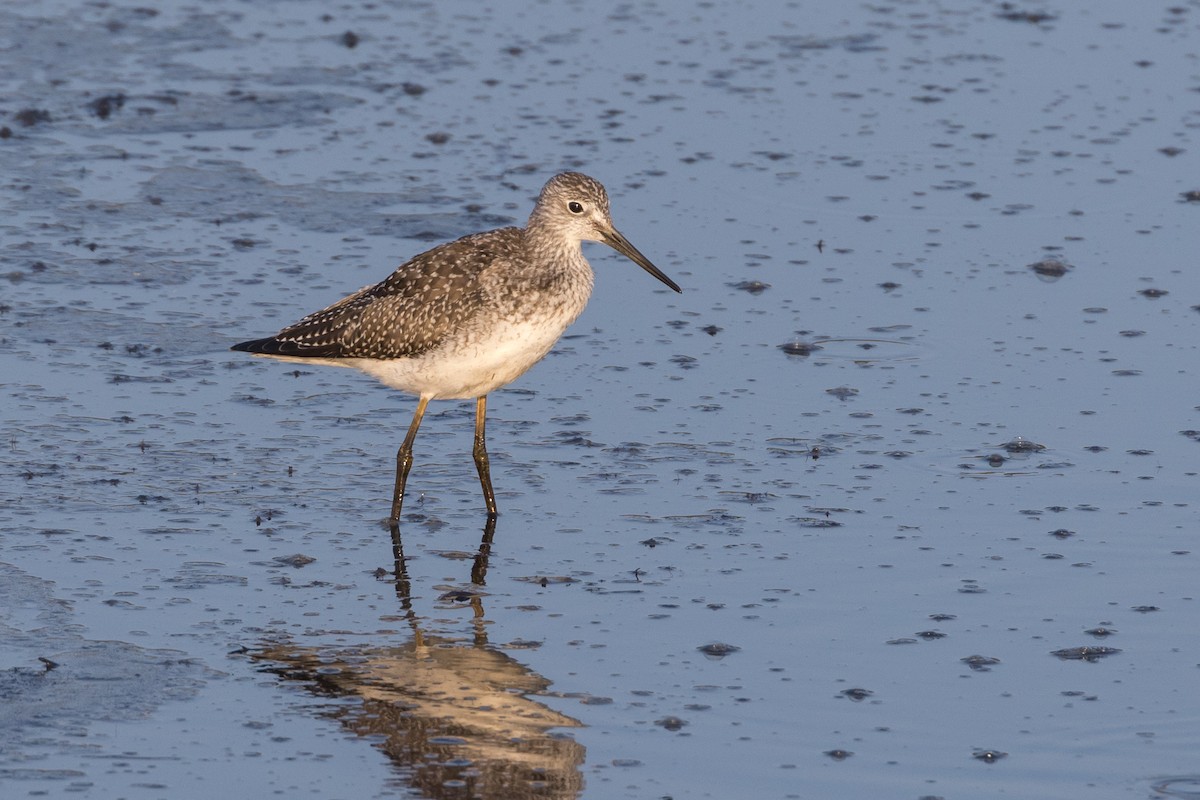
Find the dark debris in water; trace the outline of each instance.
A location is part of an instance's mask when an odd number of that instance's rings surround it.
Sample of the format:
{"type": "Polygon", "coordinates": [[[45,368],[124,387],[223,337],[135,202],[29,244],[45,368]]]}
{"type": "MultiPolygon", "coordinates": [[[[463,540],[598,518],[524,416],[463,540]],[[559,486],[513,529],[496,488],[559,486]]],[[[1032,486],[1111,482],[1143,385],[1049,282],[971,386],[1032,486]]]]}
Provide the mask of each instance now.
{"type": "Polygon", "coordinates": [[[750,280],[727,284],[732,288],[754,295],[759,295],[771,288],[771,285],[760,281],[750,280]]]}
{"type": "Polygon", "coordinates": [[[1033,272],[1040,277],[1050,279],[1057,279],[1062,277],[1068,273],[1073,267],[1067,262],[1054,258],[1050,258],[1027,265],[1033,272]]]}
{"type": "Polygon", "coordinates": [[[665,729],[672,732],[680,730],[689,723],[685,720],[676,716],[668,716],[654,721],[654,724],[665,729]]]}
{"type": "Polygon", "coordinates": [[[697,650],[710,658],[717,659],[723,658],[728,655],[738,652],[740,648],[730,644],[715,642],[698,647],[697,650]]]}
{"type": "Polygon", "coordinates": [[[1035,453],[1045,450],[1046,446],[1023,438],[1019,436],[1005,443],[1000,446],[1007,452],[1013,454],[1035,453]]]}
{"type": "Polygon", "coordinates": [[[1022,23],[1037,24],[1053,21],[1058,17],[1045,10],[1033,10],[1018,8],[1014,3],[1004,2],[999,5],[1001,10],[996,13],[996,17],[1003,20],[1022,23]]]}
{"type": "Polygon", "coordinates": [[[461,588],[451,590],[439,595],[437,599],[441,602],[462,603],[470,602],[477,597],[482,596],[482,593],[471,589],[461,588]]]}
{"type": "Polygon", "coordinates": [[[843,523],[829,518],[809,517],[793,517],[788,520],[803,528],[814,529],[824,529],[841,527],[843,523]]]}
{"type": "Polygon", "coordinates": [[[552,584],[564,584],[575,583],[578,579],[568,576],[515,576],[513,580],[526,583],[533,583],[541,586],[546,587],[552,584]]]}
{"type": "Polygon", "coordinates": [[[1000,664],[1000,659],[993,657],[989,657],[976,654],[960,659],[961,662],[965,664],[974,671],[983,672],[990,671],[991,667],[1000,664]]]}
{"type": "Polygon", "coordinates": [[[672,356],[669,361],[682,369],[693,369],[699,366],[698,361],[695,357],[680,354],[672,356]]]}
{"type": "Polygon", "coordinates": [[[766,502],[777,499],[777,496],[768,492],[734,491],[723,491],[719,493],[723,498],[731,500],[735,502],[742,502],[752,504],[756,504],[766,502]]]}
{"type": "Polygon", "coordinates": [[[782,350],[786,355],[793,356],[806,357],[824,348],[817,344],[801,341],[794,341],[778,345],[778,349],[782,350]]]}
{"type": "Polygon", "coordinates": [[[1105,657],[1123,652],[1119,649],[1103,646],[1082,646],[1068,648],[1052,651],[1051,655],[1063,660],[1074,660],[1085,661],[1094,663],[1105,657]]]}
{"type": "Polygon", "coordinates": [[[1096,638],[1101,639],[1106,638],[1117,633],[1117,630],[1113,628],[1101,625],[1094,628],[1085,630],[1084,632],[1096,638]]]}
{"type": "Polygon", "coordinates": [[[855,702],[860,702],[865,699],[871,697],[874,693],[873,691],[863,688],[850,688],[842,691],[840,694],[855,702]]]}
{"type": "Polygon", "coordinates": [[[1002,751],[994,750],[977,750],[972,753],[972,757],[976,759],[990,764],[1007,757],[1007,753],[1002,751]]]}
{"type": "Polygon", "coordinates": [[[859,394],[859,390],[854,388],[844,386],[840,386],[825,390],[827,394],[831,395],[842,401],[855,397],[859,394]]]}
{"type": "Polygon", "coordinates": [[[298,568],[305,566],[316,561],[316,558],[297,553],[285,556],[274,557],[273,561],[277,563],[298,568]]]}
{"type": "Polygon", "coordinates": [[[118,111],[124,107],[126,100],[126,96],[121,93],[108,95],[97,98],[88,104],[88,109],[97,117],[102,120],[106,120],[116,111],[118,111]]]}
{"type": "Polygon", "coordinates": [[[825,755],[836,761],[842,761],[854,755],[854,752],[841,749],[833,749],[824,752],[825,755]]]}
{"type": "Polygon", "coordinates": [[[234,398],[234,402],[265,407],[275,404],[276,401],[269,398],[255,396],[253,395],[243,395],[238,397],[234,398]]]}
{"type": "Polygon", "coordinates": [[[672,540],[665,537],[653,537],[640,541],[639,543],[648,548],[654,548],[662,544],[670,543],[672,540]]]}
{"type": "Polygon", "coordinates": [[[51,117],[48,111],[43,109],[27,108],[15,113],[13,117],[15,121],[26,127],[31,127],[43,123],[47,123],[51,122],[51,117]]]}

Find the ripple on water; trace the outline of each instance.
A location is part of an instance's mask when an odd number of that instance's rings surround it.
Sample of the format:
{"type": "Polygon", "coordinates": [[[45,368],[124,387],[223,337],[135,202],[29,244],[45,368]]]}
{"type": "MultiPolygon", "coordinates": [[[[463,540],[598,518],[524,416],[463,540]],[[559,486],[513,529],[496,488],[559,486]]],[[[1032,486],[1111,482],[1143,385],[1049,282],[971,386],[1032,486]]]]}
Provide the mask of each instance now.
{"type": "Polygon", "coordinates": [[[1200,800],[1200,776],[1193,775],[1189,776],[1178,776],[1159,779],[1152,784],[1151,788],[1155,795],[1180,798],[1187,800],[1200,800]]]}

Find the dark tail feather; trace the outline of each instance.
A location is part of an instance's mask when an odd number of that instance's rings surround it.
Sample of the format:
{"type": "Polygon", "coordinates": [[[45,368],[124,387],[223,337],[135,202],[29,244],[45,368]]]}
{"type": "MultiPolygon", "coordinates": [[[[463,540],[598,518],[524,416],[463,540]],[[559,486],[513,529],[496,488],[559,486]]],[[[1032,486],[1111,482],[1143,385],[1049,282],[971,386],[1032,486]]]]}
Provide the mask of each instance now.
{"type": "Polygon", "coordinates": [[[294,341],[275,337],[270,337],[238,343],[232,346],[231,350],[267,355],[288,356],[302,358],[337,358],[345,355],[340,345],[333,343],[314,346],[306,346],[294,341]]]}
{"type": "Polygon", "coordinates": [[[229,348],[233,351],[239,351],[252,353],[273,354],[280,354],[280,343],[273,338],[265,338],[238,343],[229,348]]]}

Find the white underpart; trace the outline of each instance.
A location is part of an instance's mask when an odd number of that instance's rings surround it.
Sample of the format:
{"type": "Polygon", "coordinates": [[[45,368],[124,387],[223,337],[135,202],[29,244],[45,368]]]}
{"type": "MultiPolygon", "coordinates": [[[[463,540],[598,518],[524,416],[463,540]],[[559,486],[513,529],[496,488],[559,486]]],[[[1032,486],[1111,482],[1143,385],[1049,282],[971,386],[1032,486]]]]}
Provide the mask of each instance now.
{"type": "Polygon", "coordinates": [[[544,319],[535,324],[502,322],[491,326],[486,337],[452,345],[452,358],[443,350],[436,350],[423,357],[387,360],[345,359],[347,366],[356,367],[394,388],[435,399],[476,398],[487,394],[521,376],[548,353],[574,318],[563,320],[561,325],[548,325],[544,319]]]}
{"type": "Polygon", "coordinates": [[[416,357],[392,359],[366,359],[356,358],[322,359],[267,356],[286,361],[356,368],[399,390],[433,399],[456,399],[477,398],[511,382],[526,372],[547,354],[579,313],[566,312],[549,324],[545,317],[535,323],[504,321],[490,325],[485,336],[476,336],[416,357]]]}

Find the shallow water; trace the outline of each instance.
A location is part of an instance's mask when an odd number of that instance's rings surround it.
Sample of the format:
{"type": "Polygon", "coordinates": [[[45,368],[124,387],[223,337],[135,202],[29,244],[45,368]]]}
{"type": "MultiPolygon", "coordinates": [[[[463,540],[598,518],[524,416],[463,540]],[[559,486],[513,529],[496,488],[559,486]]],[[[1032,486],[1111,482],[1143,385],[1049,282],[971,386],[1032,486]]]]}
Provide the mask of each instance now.
{"type": "Polygon", "coordinates": [[[1194,142],[1200,124],[1199,3],[1094,3],[1078,9],[922,0],[827,9],[826,4],[526,5],[501,11],[460,5],[220,2],[155,11],[144,5],[47,3],[4,9],[0,306],[0,418],[6,479],[0,491],[0,783],[6,796],[179,797],[278,792],[317,797],[1196,797],[1200,721],[1195,568],[1200,211],[1194,142]],[[544,179],[570,167],[606,182],[620,230],[686,290],[676,297],[604,247],[586,249],[598,272],[594,301],[550,357],[488,404],[493,474],[502,516],[487,533],[470,451],[471,404],[435,403],[422,428],[400,542],[385,529],[394,457],[414,403],[349,370],[299,369],[226,351],[372,282],[433,242],[524,219],[544,179]],[[1031,268],[1050,258],[1070,266],[1059,278],[1031,268]]]}

